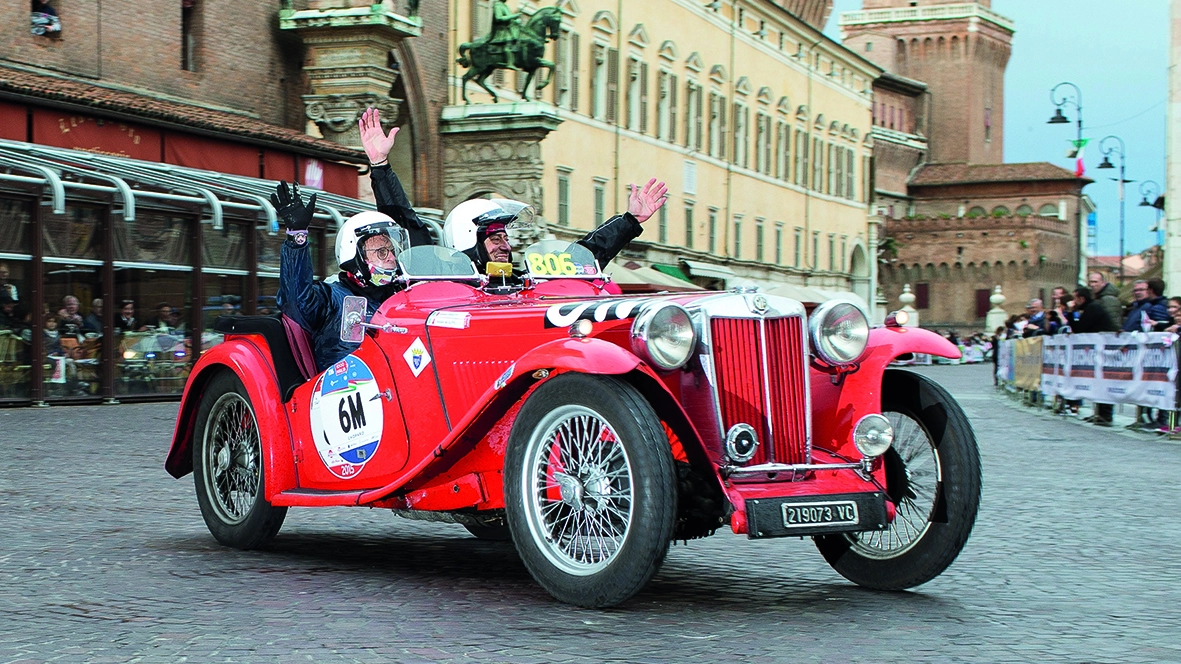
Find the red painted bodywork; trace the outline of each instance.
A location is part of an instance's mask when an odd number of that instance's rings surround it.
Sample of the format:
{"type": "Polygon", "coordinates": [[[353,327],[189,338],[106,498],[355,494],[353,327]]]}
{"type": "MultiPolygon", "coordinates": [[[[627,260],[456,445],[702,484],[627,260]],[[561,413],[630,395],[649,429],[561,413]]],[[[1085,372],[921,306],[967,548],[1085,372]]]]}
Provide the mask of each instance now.
{"type": "MultiPolygon", "coordinates": [[[[602,303],[657,298],[685,303],[719,294],[683,294],[621,298],[603,291],[600,284],[572,280],[549,282],[513,295],[491,295],[460,283],[421,282],[385,302],[373,319],[374,324],[389,322],[408,330],[404,334],[383,332],[368,335],[355,355],[372,370],[378,390],[389,390],[389,398],[374,397],[381,405],[384,424],[378,448],[358,472],[343,480],[329,471],[316,446],[310,407],[318,378],[299,386],[285,405],[280,399],[269,349],[261,335],[231,335],[201,356],[186,386],[166,467],[175,478],[192,471],[192,431],[205,387],[216,371],[233,371],[243,382],[255,409],[265,457],[265,498],[274,505],[303,506],[356,505],[422,510],[494,509],[504,507],[502,471],[511,428],[520,407],[539,383],[567,371],[617,376],[639,388],[665,423],[674,457],[712,471],[732,505],[731,528],[744,533],[746,499],[880,491],[885,472],[878,468],[870,481],[849,470],[813,471],[792,481],[728,481],[718,473],[720,441],[705,439],[681,403],[681,372],[657,373],[630,350],[631,317],[595,322],[589,338],[570,338],[567,326],[546,327],[546,311],[555,304],[588,303],[588,310],[597,313],[602,303]],[[426,350],[419,375],[415,376],[412,348],[419,341],[426,350]],[[426,325],[435,312],[447,312],[451,326],[426,325]]],[[[861,459],[851,442],[852,428],[861,416],[880,411],[881,377],[890,360],[912,351],[956,358],[959,351],[938,335],[918,329],[878,328],[871,332],[869,346],[857,369],[834,382],[826,372],[811,371],[812,463],[843,463],[861,459]]]]}

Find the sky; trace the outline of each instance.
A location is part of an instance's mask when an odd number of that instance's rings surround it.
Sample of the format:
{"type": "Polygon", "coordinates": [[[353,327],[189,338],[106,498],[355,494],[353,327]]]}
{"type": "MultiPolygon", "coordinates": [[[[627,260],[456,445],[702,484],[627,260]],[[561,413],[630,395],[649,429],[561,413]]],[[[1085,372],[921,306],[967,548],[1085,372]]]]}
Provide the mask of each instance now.
{"type": "MultiPolygon", "coordinates": [[[[1110,134],[1122,138],[1126,147],[1126,179],[1132,180],[1125,192],[1125,251],[1136,252],[1157,243],[1156,234],[1147,230],[1155,224],[1155,209],[1139,207],[1141,182],[1149,180],[1165,185],[1165,124],[1168,87],[1169,11],[1167,0],[992,0],[992,10],[1015,21],[1016,29],[1006,75],[1004,144],[1005,162],[1045,161],[1073,170],[1073,160],[1065,158],[1065,152],[1076,133],[1074,106],[1063,107],[1071,125],[1047,125],[1055,109],[1049,93],[1058,82],[1071,81],[1081,88],[1085,138],[1092,139],[1085,151],[1086,175],[1096,181],[1083,191],[1097,204],[1098,252],[1102,255],[1119,255],[1119,201],[1115,170],[1096,170],[1103,159],[1099,141],[1110,134]]],[[[837,0],[825,33],[839,41],[838,13],[861,9],[861,0],[837,0]]],[[[1118,170],[1119,160],[1113,152],[1112,162],[1118,170]]],[[[1107,141],[1106,148],[1119,143],[1107,141]]]]}

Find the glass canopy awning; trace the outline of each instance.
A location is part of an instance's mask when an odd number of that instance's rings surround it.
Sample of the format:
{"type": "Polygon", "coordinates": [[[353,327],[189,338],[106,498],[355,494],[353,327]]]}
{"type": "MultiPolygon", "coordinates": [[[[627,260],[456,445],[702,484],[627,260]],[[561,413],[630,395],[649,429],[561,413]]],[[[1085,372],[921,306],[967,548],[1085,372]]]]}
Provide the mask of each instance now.
{"type": "MultiPolygon", "coordinates": [[[[0,139],[0,186],[36,190],[51,203],[53,214],[65,214],[67,197],[110,199],[113,204],[112,211],[130,222],[135,220],[137,204],[143,202],[158,206],[175,205],[200,208],[203,220],[219,230],[223,229],[225,216],[253,217],[273,234],[279,231],[278,216],[269,199],[278,182],[268,180],[89,152],[0,139]]],[[[317,193],[316,218],[331,222],[336,229],[349,217],[359,212],[373,209],[375,204],[301,185],[302,191],[317,193]]],[[[438,242],[443,235],[439,211],[425,209],[418,212],[438,242]]]]}

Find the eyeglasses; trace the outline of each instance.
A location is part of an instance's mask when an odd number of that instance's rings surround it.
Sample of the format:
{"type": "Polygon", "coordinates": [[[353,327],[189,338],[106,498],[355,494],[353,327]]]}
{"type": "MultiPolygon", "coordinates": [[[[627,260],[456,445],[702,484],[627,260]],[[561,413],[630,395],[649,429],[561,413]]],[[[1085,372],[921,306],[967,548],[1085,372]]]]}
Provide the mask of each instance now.
{"type": "Polygon", "coordinates": [[[392,245],[385,245],[374,249],[370,249],[365,253],[370,253],[379,260],[385,260],[394,254],[392,245]]]}

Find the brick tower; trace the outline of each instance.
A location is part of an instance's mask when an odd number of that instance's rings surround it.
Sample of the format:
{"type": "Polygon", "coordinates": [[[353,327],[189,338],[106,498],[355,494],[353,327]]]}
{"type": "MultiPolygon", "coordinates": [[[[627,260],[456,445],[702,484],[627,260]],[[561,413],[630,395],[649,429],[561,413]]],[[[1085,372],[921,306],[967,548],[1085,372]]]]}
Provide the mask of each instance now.
{"type": "Polygon", "coordinates": [[[928,119],[931,162],[1003,163],[1003,132],[1004,74],[1010,54],[1014,26],[1011,20],[991,11],[990,0],[968,2],[949,0],[863,0],[863,11],[842,13],[840,20],[845,46],[893,73],[927,83],[931,97],[931,111],[928,119]]]}

